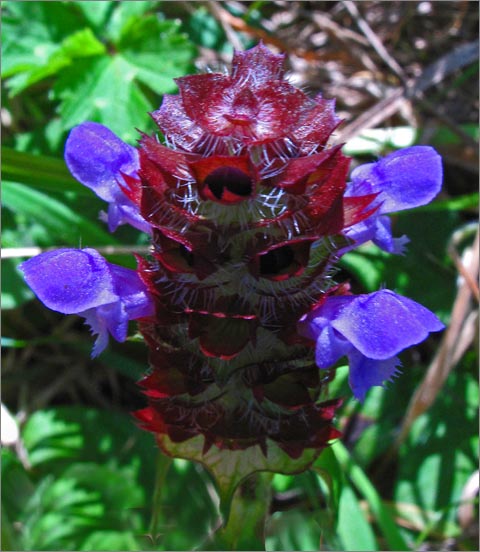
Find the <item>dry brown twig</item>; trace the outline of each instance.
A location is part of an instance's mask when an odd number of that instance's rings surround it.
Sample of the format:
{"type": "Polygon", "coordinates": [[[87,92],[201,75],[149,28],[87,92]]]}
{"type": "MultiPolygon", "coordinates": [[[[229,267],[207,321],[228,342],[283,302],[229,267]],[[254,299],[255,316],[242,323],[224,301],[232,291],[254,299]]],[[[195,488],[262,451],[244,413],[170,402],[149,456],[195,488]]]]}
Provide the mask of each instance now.
{"type": "Polygon", "coordinates": [[[441,82],[451,73],[477,60],[479,56],[479,40],[458,47],[427,67],[419,77],[407,83],[407,85],[393,90],[390,95],[379,102],[365,112],[353,122],[345,126],[339,133],[337,142],[346,142],[366,129],[374,127],[398,111],[405,100],[412,100],[431,87],[441,82]]]}
{"type": "Polygon", "coordinates": [[[404,83],[407,81],[403,70],[394,58],[389,53],[383,45],[381,41],[366,21],[361,15],[355,3],[350,0],[344,0],[342,3],[355,20],[358,26],[370,44],[380,57],[400,79],[404,83]]]}

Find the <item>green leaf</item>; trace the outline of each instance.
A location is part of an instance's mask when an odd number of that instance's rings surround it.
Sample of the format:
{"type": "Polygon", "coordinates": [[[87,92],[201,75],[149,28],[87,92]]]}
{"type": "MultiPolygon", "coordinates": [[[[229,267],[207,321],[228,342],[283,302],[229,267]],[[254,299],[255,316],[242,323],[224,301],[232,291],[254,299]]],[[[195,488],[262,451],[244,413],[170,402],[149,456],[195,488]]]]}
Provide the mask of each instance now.
{"type": "Polygon", "coordinates": [[[468,194],[439,201],[436,201],[432,203],[416,209],[415,212],[446,211],[459,211],[471,209],[478,209],[479,199],[480,194],[476,192],[474,193],[468,194]]]}
{"type": "Polygon", "coordinates": [[[415,128],[408,126],[402,126],[402,127],[382,128],[367,129],[363,131],[357,136],[348,141],[343,148],[343,152],[347,155],[353,156],[369,154],[370,155],[377,155],[384,154],[388,151],[411,146],[415,144],[418,132],[415,128]]]}
{"type": "Polygon", "coordinates": [[[317,474],[327,485],[329,492],[329,506],[334,515],[337,515],[340,498],[342,490],[343,473],[335,455],[330,447],[327,447],[314,462],[313,467],[314,470],[317,474]]]}
{"type": "Polygon", "coordinates": [[[33,155],[53,155],[57,158],[63,155],[65,141],[66,139],[66,132],[62,124],[60,117],[55,117],[53,114],[49,113],[44,115],[40,115],[39,122],[35,121],[32,127],[24,132],[15,133],[13,137],[13,141],[8,143],[13,147],[14,151],[21,152],[26,152],[33,155]],[[49,118],[47,122],[43,122],[45,118],[49,118]]]}
{"type": "Polygon", "coordinates": [[[153,437],[137,428],[131,416],[115,412],[103,411],[81,407],[58,407],[35,412],[29,417],[22,430],[22,437],[30,463],[39,474],[60,473],[74,461],[104,463],[125,466],[136,466],[147,488],[151,486],[153,478],[154,457],[151,453],[153,445],[153,437]]]}
{"type": "Polygon", "coordinates": [[[412,211],[395,217],[392,221],[394,236],[406,235],[410,239],[405,256],[390,255],[371,244],[366,244],[356,251],[348,253],[343,257],[340,264],[352,272],[368,291],[375,291],[381,284],[419,302],[442,316],[446,316],[451,308],[455,286],[455,274],[446,263],[445,257],[448,243],[453,232],[457,228],[459,221],[459,214],[451,211],[435,212],[421,212],[412,211]]]}
{"type": "Polygon", "coordinates": [[[1,525],[1,538],[2,550],[20,550],[21,548],[17,541],[15,534],[15,528],[11,522],[5,510],[5,508],[2,501],[0,510],[0,514],[2,522],[1,525]]]}
{"type": "Polygon", "coordinates": [[[391,550],[409,550],[408,545],[396,524],[394,519],[384,504],[376,489],[361,468],[355,464],[344,444],[337,440],[331,447],[338,461],[346,475],[352,482],[356,488],[364,497],[368,503],[369,507],[385,538],[391,550]]]}
{"type": "Polygon", "coordinates": [[[67,168],[64,161],[60,159],[18,151],[6,147],[2,147],[2,175],[4,180],[30,185],[40,190],[44,190],[59,193],[70,191],[78,194],[91,196],[92,191],[82,185],[72,177],[67,168]]]}
{"type": "Polygon", "coordinates": [[[117,240],[98,226],[73,211],[63,204],[51,197],[21,184],[10,182],[3,182],[3,205],[15,213],[20,214],[43,225],[49,233],[51,239],[59,245],[81,246],[110,245],[118,244],[117,240]]]}
{"type": "Polygon", "coordinates": [[[350,486],[345,485],[342,490],[339,503],[338,526],[338,532],[344,546],[344,551],[362,551],[379,550],[374,533],[365,516],[365,512],[363,511],[355,494],[350,486]]]}
{"type": "Polygon", "coordinates": [[[168,20],[162,21],[153,15],[140,19],[131,18],[129,22],[123,29],[118,46],[123,58],[129,62],[136,70],[136,78],[152,89],[160,95],[176,91],[177,87],[172,78],[185,74],[192,69],[192,60],[195,54],[193,46],[184,35],[179,32],[180,23],[168,20]]]}
{"type": "Polygon", "coordinates": [[[400,449],[398,466],[399,470],[395,498],[398,502],[415,505],[423,510],[437,512],[437,525],[430,528],[441,533],[445,531],[448,523],[456,522],[457,505],[461,498],[461,492],[471,474],[478,469],[478,406],[479,394],[475,362],[474,376],[467,372],[465,363],[458,366],[459,371],[451,373],[442,392],[438,396],[432,407],[415,421],[405,442],[400,449]]]}
{"type": "MultiPolygon", "coordinates": [[[[435,146],[440,146],[456,144],[461,144],[463,139],[449,128],[444,126],[439,126],[434,132],[430,139],[430,143],[435,146]]],[[[458,127],[467,134],[474,140],[478,141],[480,136],[480,131],[478,125],[474,123],[462,124],[458,127]]],[[[476,72],[478,72],[478,65],[471,67],[476,72]]]]}
{"type": "Polygon", "coordinates": [[[9,348],[22,348],[26,347],[29,343],[27,340],[23,340],[6,337],[1,337],[1,338],[0,342],[2,347],[9,348]]]}
{"type": "Polygon", "coordinates": [[[106,33],[110,40],[111,40],[116,44],[120,38],[126,25],[128,25],[132,19],[140,19],[145,13],[159,5],[158,1],[152,0],[135,0],[137,1],[116,2],[116,7],[112,15],[107,24],[106,33]]]}
{"type": "Polygon", "coordinates": [[[60,113],[62,117],[64,128],[70,128],[87,120],[97,121],[107,126],[123,140],[132,143],[139,137],[134,128],[144,129],[150,128],[151,124],[148,112],[152,110],[152,106],[134,81],[139,71],[120,55],[112,57],[99,56],[78,61],[75,66],[65,69],[55,85],[54,90],[56,97],[61,100],[60,113]]]}
{"type": "Polygon", "coordinates": [[[203,542],[207,535],[218,522],[218,511],[210,478],[202,467],[186,460],[176,459],[172,460],[158,451],[158,462],[156,487],[158,491],[152,499],[151,518],[149,525],[149,537],[145,537],[145,545],[151,546],[153,541],[156,550],[182,550],[203,549],[203,542]],[[170,466],[165,475],[165,469],[168,462],[170,466]],[[189,500],[184,500],[187,495],[189,500]]]}
{"type": "Polygon", "coordinates": [[[1,464],[2,484],[1,491],[2,505],[9,514],[12,520],[21,514],[35,489],[34,485],[25,468],[12,450],[2,447],[1,454],[1,464]]]}
{"type": "MultiPolygon", "coordinates": [[[[145,516],[145,530],[136,532],[137,538],[146,533],[153,497],[155,461],[157,454],[153,436],[137,427],[131,416],[114,411],[102,411],[80,407],[60,407],[36,412],[27,420],[22,432],[22,438],[28,454],[28,458],[37,477],[43,478],[52,473],[56,478],[63,476],[72,464],[89,464],[93,463],[117,470],[126,467],[129,479],[134,478],[147,494],[144,507],[139,510],[145,516]]],[[[190,550],[196,548],[212,526],[219,514],[211,498],[211,483],[208,476],[201,467],[189,462],[174,460],[168,472],[167,483],[160,487],[160,502],[154,504],[159,511],[158,534],[151,535],[155,542],[161,542],[163,550],[190,550]]],[[[84,542],[82,549],[99,549],[97,538],[107,543],[118,537],[107,533],[108,527],[104,526],[101,535],[92,536],[93,543],[89,540],[84,542]]],[[[137,549],[148,549],[152,543],[146,535],[137,549]]],[[[109,477],[105,469],[103,477],[106,485],[109,477]]],[[[116,484],[121,488],[123,483],[119,480],[116,484]]],[[[90,488],[95,491],[97,482],[90,488]]],[[[102,476],[97,483],[101,486],[102,476]]],[[[119,549],[127,549],[125,544],[119,549]]],[[[84,479],[88,484],[87,474],[84,479]]]]}
{"type": "Polygon", "coordinates": [[[58,44],[72,33],[81,30],[84,26],[82,19],[78,17],[74,3],[58,2],[3,2],[2,9],[2,77],[6,78],[12,75],[37,69],[43,66],[58,47],[58,44]]]}
{"type": "Polygon", "coordinates": [[[382,279],[385,269],[385,264],[389,258],[388,254],[380,250],[375,245],[362,245],[358,250],[349,252],[340,259],[340,265],[345,269],[354,274],[363,287],[368,292],[377,291],[382,279]]]}
{"type": "Polygon", "coordinates": [[[186,23],[186,27],[190,38],[196,43],[203,47],[213,49],[217,51],[222,51],[222,48],[227,40],[225,32],[221,24],[215,18],[212,14],[206,7],[201,5],[190,16],[186,23]]]}
{"type": "Polygon", "coordinates": [[[95,531],[88,535],[84,542],[82,544],[81,550],[89,551],[96,550],[100,551],[129,550],[143,550],[143,548],[138,541],[139,536],[139,532],[125,531],[122,532],[116,531],[101,530],[103,531],[95,531]]]}
{"type": "Polygon", "coordinates": [[[27,77],[21,85],[11,87],[11,91],[12,95],[16,95],[24,89],[45,78],[56,74],[66,67],[72,65],[76,59],[81,58],[100,55],[106,52],[105,46],[97,40],[90,29],[82,29],[68,36],[50,55],[44,64],[30,71],[27,77]]]}
{"type": "Polygon", "coordinates": [[[118,3],[110,0],[92,0],[88,1],[82,1],[76,2],[76,5],[83,14],[90,25],[99,33],[103,30],[109,19],[111,12],[118,3]]]}
{"type": "Polygon", "coordinates": [[[42,479],[27,505],[19,520],[22,524],[25,549],[44,550],[91,550],[92,535],[96,535],[95,542],[98,550],[108,550],[107,542],[111,541],[112,533],[116,533],[118,541],[128,544],[127,549],[138,549],[134,536],[142,533],[142,521],[137,509],[143,506],[143,494],[135,480],[135,475],[127,468],[117,468],[102,466],[95,464],[73,464],[60,476],[55,478],[50,475],[42,479]],[[104,543],[102,537],[106,538],[104,543]]]}
{"type": "Polygon", "coordinates": [[[266,550],[271,551],[306,551],[319,550],[319,543],[323,542],[327,542],[330,550],[341,550],[340,546],[335,546],[334,542],[334,538],[329,535],[327,540],[318,521],[321,515],[318,511],[312,512],[302,508],[296,508],[291,510],[283,512],[275,512],[267,522],[266,533],[266,550]]]}

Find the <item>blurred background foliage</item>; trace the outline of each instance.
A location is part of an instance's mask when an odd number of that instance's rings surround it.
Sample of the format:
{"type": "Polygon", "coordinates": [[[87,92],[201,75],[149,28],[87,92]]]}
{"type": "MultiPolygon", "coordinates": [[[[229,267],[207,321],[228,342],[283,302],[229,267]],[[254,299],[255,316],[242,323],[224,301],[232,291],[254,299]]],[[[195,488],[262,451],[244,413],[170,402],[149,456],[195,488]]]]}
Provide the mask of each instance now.
{"type": "Polygon", "coordinates": [[[228,63],[233,50],[253,47],[261,38],[272,49],[288,52],[289,80],[309,92],[337,98],[337,111],[345,121],[334,137],[359,164],[401,147],[428,142],[444,156],[445,184],[441,196],[430,206],[395,217],[396,235],[407,233],[411,240],[406,257],[391,257],[368,245],[344,258],[339,279],[349,278],[356,292],[370,292],[384,285],[431,307],[449,326],[446,332],[403,354],[404,374],[386,389],[374,388],[362,406],[349,397],[346,368],[340,367],[328,393],[346,398],[337,420],[345,438],[323,453],[309,472],[296,476],[274,475],[272,502],[266,528],[267,550],[478,550],[478,394],[477,365],[478,239],[474,245],[478,214],[478,2],[324,1],[185,2],[131,1],[14,2],[2,1],[2,172],[3,176],[2,331],[2,550],[180,550],[200,548],[218,522],[218,500],[211,478],[200,466],[178,460],[170,461],[157,454],[153,436],[137,429],[129,412],[144,405],[136,383],[148,364],[142,343],[114,344],[96,361],[90,359],[91,338],[79,319],[50,312],[31,296],[16,267],[25,257],[51,247],[96,247],[113,262],[133,267],[132,252],[145,250],[147,239],[126,226],[111,236],[97,217],[105,205],[69,175],[62,158],[65,139],[72,127],[86,120],[100,121],[133,145],[140,131],[155,131],[148,113],[159,106],[163,94],[177,92],[173,77],[228,63]]]}

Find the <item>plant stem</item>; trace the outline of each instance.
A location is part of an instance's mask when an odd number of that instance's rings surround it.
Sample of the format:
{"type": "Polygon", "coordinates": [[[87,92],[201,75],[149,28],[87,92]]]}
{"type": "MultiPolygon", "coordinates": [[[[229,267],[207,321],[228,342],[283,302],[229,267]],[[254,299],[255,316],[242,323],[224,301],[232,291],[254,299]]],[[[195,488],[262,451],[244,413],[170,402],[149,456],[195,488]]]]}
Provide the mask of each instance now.
{"type": "Polygon", "coordinates": [[[150,522],[148,530],[148,535],[152,540],[153,544],[155,544],[160,536],[159,528],[159,524],[161,517],[161,500],[162,492],[166,476],[172,462],[172,458],[169,457],[160,452],[159,452],[156,464],[155,486],[154,487],[152,501],[152,510],[150,522]]]}
{"type": "Polygon", "coordinates": [[[213,535],[212,539],[207,545],[206,550],[265,550],[265,522],[269,512],[271,496],[271,482],[273,475],[269,473],[256,473],[240,484],[233,496],[228,519],[224,521],[224,525],[213,535]]]}

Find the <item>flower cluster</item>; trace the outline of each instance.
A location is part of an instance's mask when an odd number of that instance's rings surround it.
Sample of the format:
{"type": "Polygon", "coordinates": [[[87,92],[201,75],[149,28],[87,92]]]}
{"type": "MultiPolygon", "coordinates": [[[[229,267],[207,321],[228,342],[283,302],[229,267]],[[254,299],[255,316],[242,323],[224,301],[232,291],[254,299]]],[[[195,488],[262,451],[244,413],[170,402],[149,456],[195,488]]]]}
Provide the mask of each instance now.
{"type": "Polygon", "coordinates": [[[165,139],[142,134],[137,149],[124,143],[103,126],[89,121],[73,129],[67,141],[65,159],[72,174],[109,204],[107,219],[111,231],[125,222],[151,235],[151,256],[138,259],[136,272],[109,264],[92,249],[55,251],[41,255],[22,264],[27,282],[47,306],[62,313],[80,313],[98,336],[93,354],[99,354],[106,345],[108,333],[121,342],[126,338],[128,320],[136,320],[150,352],[150,373],[141,381],[149,406],[136,414],[142,425],[155,433],[162,449],[202,435],[204,454],[212,447],[239,451],[258,445],[266,456],[273,446],[298,459],[305,449],[321,450],[337,433],[331,422],[340,400],[327,398],[327,385],[337,360],[347,356],[350,366],[350,384],[355,396],[362,401],[369,387],[389,381],[399,367],[398,353],[444,327],[426,308],[387,289],[366,295],[352,295],[347,284],[334,282],[335,265],[341,255],[370,240],[389,253],[401,253],[408,239],[393,237],[388,214],[428,203],[440,191],[442,176],[441,158],[430,146],[411,147],[355,169],[348,180],[350,159],[328,141],[340,121],[335,115],[333,99],[311,98],[284,80],[282,55],[275,55],[261,44],[251,50],[234,53],[231,74],[209,73],[178,78],[179,95],[166,95],[159,110],[151,114],[165,139]]]}

